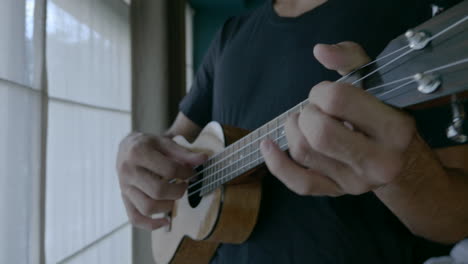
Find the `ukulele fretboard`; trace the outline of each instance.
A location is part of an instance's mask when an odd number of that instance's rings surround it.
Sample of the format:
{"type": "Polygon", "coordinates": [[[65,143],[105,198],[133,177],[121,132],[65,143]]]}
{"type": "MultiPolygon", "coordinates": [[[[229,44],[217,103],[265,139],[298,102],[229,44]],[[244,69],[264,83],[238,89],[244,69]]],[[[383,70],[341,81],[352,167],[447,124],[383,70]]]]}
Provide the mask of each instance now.
{"type": "Polygon", "coordinates": [[[264,162],[260,149],[260,143],[265,139],[271,139],[283,150],[288,149],[284,126],[289,115],[301,111],[308,104],[307,100],[300,103],[286,112],[277,117],[229,146],[224,150],[213,157],[204,164],[204,168],[202,186],[200,190],[200,196],[206,195],[220,186],[232,180],[250,170],[258,166],[264,162]]]}

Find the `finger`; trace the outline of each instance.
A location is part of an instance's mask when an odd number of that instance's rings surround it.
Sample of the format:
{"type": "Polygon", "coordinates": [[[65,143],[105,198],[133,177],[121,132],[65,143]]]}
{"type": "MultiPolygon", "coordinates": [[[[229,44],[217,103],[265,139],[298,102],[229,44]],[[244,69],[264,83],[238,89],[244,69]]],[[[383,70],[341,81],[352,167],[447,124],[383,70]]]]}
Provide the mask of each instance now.
{"type": "Polygon", "coordinates": [[[158,143],[162,152],[167,156],[176,160],[183,164],[185,164],[194,167],[200,165],[208,159],[207,155],[203,153],[198,153],[187,150],[186,148],[182,147],[172,140],[168,138],[162,138],[158,143]]]}
{"type": "Polygon", "coordinates": [[[410,117],[384,104],[368,93],[361,89],[348,84],[340,83],[322,82],[311,89],[309,96],[309,102],[317,107],[323,112],[339,119],[348,121],[355,126],[361,131],[372,138],[384,144],[404,147],[410,138],[405,138],[393,137],[393,135],[412,134],[411,132],[405,131],[413,129],[413,122],[410,117]]]}
{"type": "Polygon", "coordinates": [[[135,164],[148,170],[167,179],[172,179],[176,178],[181,179],[186,179],[190,177],[193,173],[193,167],[185,166],[161,153],[155,148],[149,145],[144,146],[141,154],[132,155],[132,160],[135,164]]]}
{"type": "Polygon", "coordinates": [[[336,196],[342,194],[342,193],[337,184],[325,176],[299,166],[294,162],[270,140],[266,140],[261,142],[261,151],[267,166],[271,173],[286,185],[291,190],[300,195],[325,195],[336,196]]]}
{"type": "Polygon", "coordinates": [[[157,201],[152,199],[140,190],[133,186],[128,186],[125,190],[125,195],[138,210],[142,215],[151,216],[152,214],[169,212],[173,209],[174,201],[166,200],[161,200],[157,201]]]}
{"type": "Polygon", "coordinates": [[[290,154],[292,159],[299,164],[305,167],[310,168],[315,164],[311,156],[313,151],[310,147],[306,139],[300,130],[297,123],[298,123],[299,113],[295,113],[290,115],[287,120],[285,124],[285,133],[287,140],[290,154]]]}
{"type": "Polygon", "coordinates": [[[335,178],[342,178],[338,176],[353,174],[351,168],[343,163],[328,157],[314,150],[309,144],[306,138],[299,127],[299,112],[290,116],[287,121],[285,127],[285,131],[289,148],[289,152],[294,161],[306,167],[319,172],[333,179],[338,182],[335,178]]]}
{"type": "Polygon", "coordinates": [[[341,74],[341,75],[345,75],[354,70],[370,62],[371,61],[369,57],[366,53],[361,46],[353,42],[342,42],[335,45],[319,44],[315,46],[313,51],[315,56],[318,61],[324,65],[327,69],[334,70],[341,74]]]}
{"type": "Polygon", "coordinates": [[[124,196],[123,197],[124,204],[126,208],[127,214],[131,223],[136,227],[148,230],[154,230],[169,224],[169,220],[165,218],[153,219],[149,217],[142,215],[130,201],[129,199],[124,196]]]}
{"type": "Polygon", "coordinates": [[[305,137],[300,130],[298,122],[299,114],[293,114],[287,120],[285,129],[290,153],[293,159],[300,164],[333,180],[341,189],[348,193],[357,195],[370,190],[371,187],[366,178],[355,174],[353,170],[347,165],[341,162],[326,156],[312,149],[309,145],[305,137]]]}
{"type": "Polygon", "coordinates": [[[131,179],[130,185],[134,186],[139,189],[148,196],[152,199],[157,200],[176,200],[182,197],[187,188],[187,183],[170,183],[166,180],[155,174],[141,167],[137,167],[134,175],[131,179]]]}
{"type": "Polygon", "coordinates": [[[351,167],[356,175],[363,177],[372,177],[367,180],[373,185],[378,185],[386,181],[387,177],[392,177],[401,164],[401,155],[396,155],[395,152],[377,144],[361,133],[352,131],[346,127],[339,121],[323,113],[319,109],[309,104],[300,114],[298,123],[301,130],[304,134],[310,146],[317,151],[333,159],[335,159],[351,167]]]}

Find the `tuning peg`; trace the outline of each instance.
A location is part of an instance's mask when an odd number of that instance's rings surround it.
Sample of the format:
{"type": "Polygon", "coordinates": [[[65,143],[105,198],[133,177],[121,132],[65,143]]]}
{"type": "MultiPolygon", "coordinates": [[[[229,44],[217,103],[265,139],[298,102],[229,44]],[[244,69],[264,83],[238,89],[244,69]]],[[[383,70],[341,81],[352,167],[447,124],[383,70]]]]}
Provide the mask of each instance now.
{"type": "Polygon", "coordinates": [[[429,34],[423,31],[415,31],[410,29],[405,33],[405,37],[406,37],[409,43],[409,46],[411,49],[418,50],[425,48],[430,42],[430,38],[429,34]]]}
{"type": "Polygon", "coordinates": [[[418,91],[424,94],[428,94],[433,92],[437,90],[440,86],[442,83],[439,75],[432,74],[418,73],[413,76],[413,78],[418,84],[418,91]]]}
{"type": "Polygon", "coordinates": [[[447,129],[446,134],[447,138],[455,142],[460,143],[466,143],[468,140],[468,136],[466,130],[466,126],[465,119],[466,115],[464,110],[464,106],[462,102],[458,100],[456,95],[452,95],[451,110],[452,108],[452,123],[447,129]]]}

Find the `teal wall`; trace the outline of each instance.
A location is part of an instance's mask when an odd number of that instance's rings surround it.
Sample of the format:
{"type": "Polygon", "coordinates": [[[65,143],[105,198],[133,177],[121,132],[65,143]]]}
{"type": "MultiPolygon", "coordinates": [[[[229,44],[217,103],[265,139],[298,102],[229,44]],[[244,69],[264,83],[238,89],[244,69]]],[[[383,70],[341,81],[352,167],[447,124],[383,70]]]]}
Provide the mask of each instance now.
{"type": "Polygon", "coordinates": [[[194,70],[197,70],[214,35],[222,25],[227,18],[240,14],[263,3],[266,0],[188,0],[195,12],[193,24],[193,40],[194,70]]]}

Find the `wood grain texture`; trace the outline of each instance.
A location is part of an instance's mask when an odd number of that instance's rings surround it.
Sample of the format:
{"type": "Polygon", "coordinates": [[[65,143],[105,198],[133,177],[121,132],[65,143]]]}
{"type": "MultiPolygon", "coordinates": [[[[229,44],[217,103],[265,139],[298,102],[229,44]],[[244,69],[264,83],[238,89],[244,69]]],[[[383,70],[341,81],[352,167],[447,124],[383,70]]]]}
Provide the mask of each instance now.
{"type": "MultiPolygon", "coordinates": [[[[208,195],[204,196],[199,205],[195,208],[191,208],[186,192],[181,199],[175,202],[172,214],[173,215],[170,230],[163,228],[156,230],[152,232],[152,240],[153,256],[156,263],[171,263],[172,259],[180,261],[180,258],[174,258],[175,255],[185,236],[187,236],[195,240],[202,240],[208,237],[216,224],[217,219],[221,208],[222,189],[218,189],[208,195]]],[[[174,141],[190,150],[205,153],[209,155],[213,155],[224,149],[224,138],[220,124],[212,122],[204,128],[197,139],[191,144],[181,136],[175,137],[174,141]]],[[[193,249],[200,250],[199,254],[195,251],[192,257],[192,263],[200,263],[206,257],[203,253],[213,246],[205,246],[201,245],[193,249]]],[[[181,252],[186,252],[186,248],[192,244],[188,239],[184,244],[181,252]]]]}
{"type": "Polygon", "coordinates": [[[188,237],[184,237],[177,251],[177,253],[172,260],[170,264],[196,264],[209,263],[218,246],[219,246],[219,242],[197,241],[193,240],[188,237]]]}
{"type": "MultiPolygon", "coordinates": [[[[236,178],[227,183],[228,186],[233,185],[242,184],[246,184],[260,181],[262,178],[268,171],[265,165],[261,165],[261,166],[248,171],[236,178]]],[[[234,143],[243,137],[249,134],[251,132],[244,129],[231,126],[227,125],[222,125],[226,146],[230,145],[234,143]]]]}
{"type": "MultiPolygon", "coordinates": [[[[468,54],[468,21],[464,20],[464,22],[452,28],[431,41],[427,47],[421,50],[416,50],[393,62],[388,67],[380,68],[395,58],[395,56],[384,57],[387,55],[399,49],[408,45],[408,41],[404,34],[398,37],[391,42],[377,58],[382,60],[375,63],[375,67],[380,69],[378,73],[373,75],[366,79],[365,83],[366,87],[371,88],[383,84],[387,84],[406,77],[410,77],[415,74],[433,70],[438,68],[461,60],[467,58],[468,54]]],[[[463,63],[451,67],[437,70],[431,73],[439,76],[443,84],[434,92],[429,94],[425,94],[418,91],[416,82],[400,87],[402,83],[398,83],[380,88],[372,91],[380,100],[397,107],[402,108],[419,104],[462,92],[468,90],[468,80],[466,77],[468,73],[468,63],[463,63]],[[398,87],[398,89],[391,90],[398,87]]],[[[468,0],[466,0],[449,9],[413,29],[416,31],[423,31],[428,33],[429,35],[434,36],[456,23],[466,19],[468,12],[468,0]]]]}
{"type": "MultiPolygon", "coordinates": [[[[194,208],[191,207],[186,193],[180,200],[176,201],[172,214],[172,220],[170,229],[159,229],[152,232],[152,244],[155,263],[173,263],[180,264],[191,263],[196,264],[208,263],[220,243],[241,243],[247,239],[255,226],[261,201],[261,177],[253,177],[244,183],[239,183],[222,187],[203,197],[199,205],[194,208]]],[[[212,122],[205,127],[195,141],[191,144],[181,136],[173,139],[180,145],[194,151],[206,153],[211,156],[223,150],[226,142],[232,143],[249,132],[244,130],[225,127],[224,132],[219,124],[212,122]]],[[[261,174],[267,170],[253,170],[247,173],[251,174],[255,171],[261,174]]]]}
{"type": "Polygon", "coordinates": [[[223,207],[215,229],[208,239],[210,241],[239,244],[245,241],[250,235],[257,221],[259,208],[261,201],[261,181],[257,180],[249,183],[243,184],[230,185],[226,186],[224,192],[223,207]]]}

